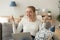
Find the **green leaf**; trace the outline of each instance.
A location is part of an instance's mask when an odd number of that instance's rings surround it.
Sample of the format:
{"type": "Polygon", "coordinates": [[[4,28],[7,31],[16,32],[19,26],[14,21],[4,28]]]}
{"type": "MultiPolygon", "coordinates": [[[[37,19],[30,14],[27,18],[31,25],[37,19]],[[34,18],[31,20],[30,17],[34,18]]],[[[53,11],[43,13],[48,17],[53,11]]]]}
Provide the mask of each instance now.
{"type": "Polygon", "coordinates": [[[60,14],[57,16],[57,20],[60,22],[60,14]]]}

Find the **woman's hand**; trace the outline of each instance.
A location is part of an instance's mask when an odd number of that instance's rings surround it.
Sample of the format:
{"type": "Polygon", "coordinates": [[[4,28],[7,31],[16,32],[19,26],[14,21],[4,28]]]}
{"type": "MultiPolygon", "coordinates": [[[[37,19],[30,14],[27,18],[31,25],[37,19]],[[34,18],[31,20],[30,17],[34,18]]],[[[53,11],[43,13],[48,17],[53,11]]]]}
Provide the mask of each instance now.
{"type": "Polygon", "coordinates": [[[14,17],[12,16],[10,16],[10,21],[13,22],[14,21],[14,17]]]}
{"type": "Polygon", "coordinates": [[[53,39],[49,36],[48,39],[49,40],[53,39]]]}

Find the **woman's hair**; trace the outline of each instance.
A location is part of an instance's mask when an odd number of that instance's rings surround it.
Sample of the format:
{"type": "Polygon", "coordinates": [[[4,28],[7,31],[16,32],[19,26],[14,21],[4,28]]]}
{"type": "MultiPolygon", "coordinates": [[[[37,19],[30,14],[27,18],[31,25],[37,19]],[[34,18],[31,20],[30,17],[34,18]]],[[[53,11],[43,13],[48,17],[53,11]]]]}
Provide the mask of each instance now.
{"type": "Polygon", "coordinates": [[[29,6],[26,8],[31,8],[34,13],[36,10],[34,6],[29,6]]]}

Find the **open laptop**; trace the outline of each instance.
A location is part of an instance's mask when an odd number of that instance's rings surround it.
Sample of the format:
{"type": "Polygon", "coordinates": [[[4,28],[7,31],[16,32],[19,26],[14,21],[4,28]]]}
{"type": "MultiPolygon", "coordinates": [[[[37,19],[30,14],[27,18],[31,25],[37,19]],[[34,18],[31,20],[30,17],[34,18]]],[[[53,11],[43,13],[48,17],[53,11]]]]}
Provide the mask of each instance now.
{"type": "Polygon", "coordinates": [[[30,34],[31,33],[15,33],[17,34],[12,34],[14,40],[32,40],[32,38],[30,34]]]}

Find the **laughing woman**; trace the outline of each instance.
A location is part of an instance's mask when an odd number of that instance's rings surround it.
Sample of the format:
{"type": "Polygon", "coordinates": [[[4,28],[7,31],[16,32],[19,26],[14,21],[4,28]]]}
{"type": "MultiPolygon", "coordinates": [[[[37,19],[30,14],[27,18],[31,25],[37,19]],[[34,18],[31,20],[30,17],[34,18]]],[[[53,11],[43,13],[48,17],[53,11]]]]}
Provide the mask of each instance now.
{"type": "Polygon", "coordinates": [[[26,15],[23,17],[18,26],[17,29],[14,27],[14,22],[13,25],[13,33],[20,33],[23,28],[23,32],[30,32],[31,35],[33,39],[34,39],[37,32],[38,32],[39,28],[41,28],[41,24],[40,20],[38,20],[36,16],[36,12],[34,11],[36,11],[34,6],[28,6],[26,9],[26,15]]]}

